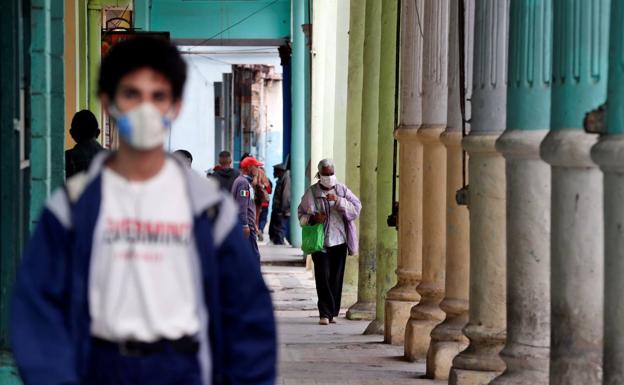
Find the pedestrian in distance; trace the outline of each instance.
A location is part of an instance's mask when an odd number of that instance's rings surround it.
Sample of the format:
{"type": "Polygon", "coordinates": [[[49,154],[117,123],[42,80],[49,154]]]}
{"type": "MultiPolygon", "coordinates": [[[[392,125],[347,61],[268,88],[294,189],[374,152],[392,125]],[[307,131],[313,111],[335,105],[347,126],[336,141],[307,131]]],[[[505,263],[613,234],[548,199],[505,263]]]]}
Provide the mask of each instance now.
{"type": "Polygon", "coordinates": [[[354,221],[359,217],[361,209],[361,202],[350,189],[343,184],[337,182],[334,169],[334,162],[330,159],[324,159],[319,162],[317,177],[319,181],[307,189],[298,207],[298,215],[301,226],[320,224],[324,224],[324,248],[312,255],[314,265],[316,288],[318,297],[319,323],[323,325],[334,323],[339,314],[341,301],[345,263],[347,254],[352,255],[357,255],[358,249],[358,239],[354,221]]]}
{"type": "Polygon", "coordinates": [[[251,156],[246,156],[240,163],[240,174],[235,180],[231,191],[234,198],[238,204],[239,212],[239,219],[243,227],[243,233],[255,255],[258,261],[260,260],[260,255],[257,243],[256,208],[255,199],[255,190],[253,186],[254,178],[258,176],[259,168],[264,165],[255,158],[251,156]]]}
{"type": "Polygon", "coordinates": [[[180,150],[176,150],[173,154],[179,158],[187,167],[187,168],[191,168],[192,164],[193,158],[192,154],[188,151],[183,149],[178,149],[180,150]]]}
{"type": "Polygon", "coordinates": [[[13,354],[24,385],[240,385],[244,384],[271,385],[275,380],[276,354],[276,335],[271,299],[255,255],[243,237],[234,200],[213,181],[200,176],[164,151],[163,142],[181,108],[187,66],[175,46],[165,40],[149,37],[136,37],[116,44],[102,61],[99,79],[99,96],[104,110],[116,121],[120,135],[119,151],[97,155],[87,172],[75,175],[47,201],[24,253],[14,289],[10,317],[10,334],[13,354]]]}
{"type": "Polygon", "coordinates": [[[283,163],[272,166],[274,167],[273,175],[277,180],[274,192],[269,229],[269,236],[272,243],[276,245],[281,245],[285,244],[285,239],[288,239],[288,233],[290,213],[290,174],[283,163]]]}
{"type": "Polygon", "coordinates": [[[81,110],[73,116],[69,132],[76,144],[73,148],[65,151],[65,170],[66,178],[69,178],[76,174],[87,170],[91,162],[94,158],[103,148],[97,140],[100,134],[100,130],[98,127],[98,122],[94,114],[88,110],[81,110]]]}
{"type": "Polygon", "coordinates": [[[219,183],[222,188],[229,192],[231,191],[234,180],[239,176],[239,172],[232,167],[232,158],[230,152],[226,151],[221,151],[218,156],[218,164],[214,167],[213,172],[210,176],[216,179],[219,183]]]}

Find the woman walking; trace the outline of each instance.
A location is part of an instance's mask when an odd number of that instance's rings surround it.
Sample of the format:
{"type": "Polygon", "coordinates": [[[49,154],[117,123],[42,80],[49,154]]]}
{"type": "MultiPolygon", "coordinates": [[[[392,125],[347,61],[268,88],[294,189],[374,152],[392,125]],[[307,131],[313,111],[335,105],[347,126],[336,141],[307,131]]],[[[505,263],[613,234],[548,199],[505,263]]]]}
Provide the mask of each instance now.
{"type": "Polygon", "coordinates": [[[314,265],[319,314],[320,318],[319,324],[324,325],[335,322],[334,318],[339,315],[346,255],[357,255],[358,240],[354,221],[358,218],[361,208],[361,204],[358,198],[343,184],[337,183],[334,171],[334,165],[332,159],[325,159],[318,163],[318,175],[319,182],[309,187],[303,197],[298,209],[298,215],[301,226],[324,224],[324,248],[312,254],[314,265]]]}

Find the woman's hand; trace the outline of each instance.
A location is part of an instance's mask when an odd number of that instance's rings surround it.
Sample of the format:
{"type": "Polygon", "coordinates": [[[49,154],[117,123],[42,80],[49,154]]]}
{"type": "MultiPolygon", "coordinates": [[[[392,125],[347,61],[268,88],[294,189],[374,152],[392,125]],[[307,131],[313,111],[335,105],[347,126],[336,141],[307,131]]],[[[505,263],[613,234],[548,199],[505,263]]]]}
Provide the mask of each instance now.
{"type": "Polygon", "coordinates": [[[327,200],[331,202],[334,201],[335,203],[338,199],[336,195],[334,194],[327,194],[326,197],[327,200]]]}
{"type": "Polygon", "coordinates": [[[311,216],[311,218],[314,224],[321,224],[325,222],[326,218],[326,214],[322,213],[318,213],[311,216]]]}

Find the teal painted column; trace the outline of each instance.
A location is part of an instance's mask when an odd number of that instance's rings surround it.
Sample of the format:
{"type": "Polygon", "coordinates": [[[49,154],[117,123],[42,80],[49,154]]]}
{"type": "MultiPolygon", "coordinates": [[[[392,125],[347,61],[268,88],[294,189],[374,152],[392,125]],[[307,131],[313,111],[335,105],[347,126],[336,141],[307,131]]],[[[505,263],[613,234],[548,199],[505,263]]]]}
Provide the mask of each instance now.
{"type": "Polygon", "coordinates": [[[522,383],[547,385],[549,381],[550,325],[550,167],[539,158],[539,146],[548,132],[550,120],[552,65],[552,0],[511,2],[510,6],[508,90],[507,124],[505,133],[497,140],[497,149],[506,158],[507,222],[507,341],[501,355],[507,366],[506,371],[491,384],[510,385],[522,383]]]}
{"type": "Polygon", "coordinates": [[[397,265],[397,233],[396,228],[387,226],[387,217],[392,211],[392,196],[394,125],[396,76],[397,15],[398,0],[383,0],[382,5],[381,28],[381,59],[380,64],[379,97],[378,149],[377,160],[377,177],[376,181],[377,191],[376,203],[377,207],[376,220],[376,261],[377,265],[376,276],[376,317],[367,328],[367,332],[371,334],[383,334],[384,329],[386,293],[397,283],[396,269],[397,265]]]}
{"type": "Polygon", "coordinates": [[[31,58],[30,79],[31,83],[30,90],[31,145],[30,159],[31,165],[31,193],[30,216],[31,229],[35,224],[41,209],[51,190],[51,125],[51,21],[50,8],[51,0],[32,0],[31,5],[31,45],[30,54],[31,58]]]}
{"type": "Polygon", "coordinates": [[[592,148],[592,158],[601,168],[604,176],[604,213],[605,237],[604,330],[603,385],[613,385],[621,383],[624,376],[624,336],[621,329],[624,321],[624,299],[621,294],[624,290],[622,275],[624,271],[624,238],[621,228],[624,218],[624,205],[622,205],[624,194],[624,26],[621,21],[624,16],[624,0],[612,0],[611,11],[608,88],[607,133],[601,137],[599,143],[592,148]]]}
{"type": "Polygon", "coordinates": [[[133,0],[134,22],[134,28],[143,31],[150,31],[150,18],[151,0],[133,0]]]}
{"type": "Polygon", "coordinates": [[[381,23],[382,3],[378,0],[366,0],[366,18],[365,22],[363,86],[361,134],[360,149],[361,153],[360,186],[366,186],[361,192],[362,209],[360,219],[359,256],[358,301],[347,311],[347,318],[352,319],[374,319],[374,314],[376,296],[375,285],[376,277],[377,195],[377,158],[379,111],[379,94],[381,35],[381,23]]]}
{"type": "Polygon", "coordinates": [[[551,322],[550,385],[602,385],[604,264],[603,175],[590,158],[590,150],[597,140],[596,135],[584,133],[583,128],[584,115],[605,102],[607,82],[610,0],[587,0],[581,1],[553,0],[554,29],[553,38],[553,69],[551,131],[541,145],[541,157],[552,166],[551,251],[551,322]]]}
{"type": "Polygon", "coordinates": [[[291,190],[292,198],[290,227],[291,231],[291,244],[295,247],[301,247],[301,229],[298,221],[297,208],[304,191],[305,183],[305,165],[306,109],[306,76],[305,66],[307,54],[305,36],[301,28],[305,21],[305,14],[308,0],[293,0],[293,13],[292,59],[292,127],[290,164],[291,170],[291,190]]]}
{"type": "Polygon", "coordinates": [[[51,179],[51,189],[54,189],[64,183],[65,177],[65,169],[64,165],[65,161],[64,153],[65,133],[65,90],[64,45],[64,1],[52,1],[51,4],[50,63],[51,67],[50,92],[50,106],[51,110],[50,121],[50,157],[51,179]]]}
{"type": "Polygon", "coordinates": [[[21,15],[19,2],[11,1],[3,5],[3,14],[6,19],[0,25],[0,44],[4,53],[0,56],[0,90],[0,140],[2,144],[0,148],[0,231],[2,238],[0,245],[0,384],[13,385],[20,384],[16,368],[10,354],[9,329],[8,325],[10,296],[22,242],[22,211],[27,199],[22,192],[20,173],[20,147],[19,133],[15,128],[15,121],[24,117],[20,107],[20,82],[24,70],[19,64],[24,55],[23,48],[23,32],[19,30],[20,22],[24,21],[21,15]]]}
{"type": "MultiPolygon", "coordinates": [[[[363,80],[363,55],[364,37],[365,3],[360,0],[350,0],[349,35],[349,46],[347,100],[347,114],[345,150],[346,155],[345,182],[355,195],[360,196],[360,155],[362,96],[363,80]]],[[[347,295],[357,293],[358,277],[358,256],[348,256],[346,261],[343,292],[347,295]]],[[[354,303],[345,303],[343,294],[343,303],[349,306],[354,303]]]]}

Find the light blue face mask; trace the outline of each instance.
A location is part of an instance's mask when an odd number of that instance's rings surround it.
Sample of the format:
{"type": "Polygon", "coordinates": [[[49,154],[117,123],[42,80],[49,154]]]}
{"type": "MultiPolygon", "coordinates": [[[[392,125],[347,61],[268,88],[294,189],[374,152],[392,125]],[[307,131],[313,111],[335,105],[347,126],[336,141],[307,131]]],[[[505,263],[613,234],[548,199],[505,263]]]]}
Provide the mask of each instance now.
{"type": "Polygon", "coordinates": [[[115,120],[118,126],[120,138],[126,143],[135,149],[144,150],[152,149],[163,145],[167,131],[171,128],[171,119],[161,115],[160,111],[150,102],[144,102],[123,115],[115,106],[111,107],[111,115],[115,120]]]}

